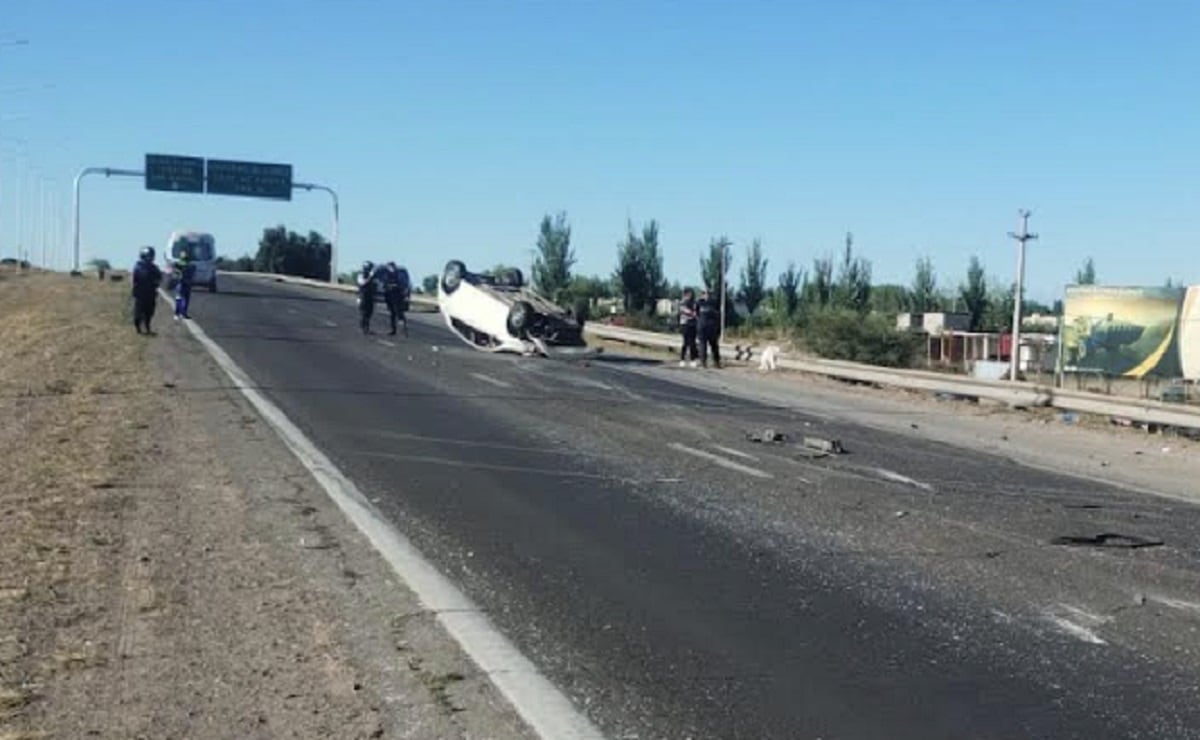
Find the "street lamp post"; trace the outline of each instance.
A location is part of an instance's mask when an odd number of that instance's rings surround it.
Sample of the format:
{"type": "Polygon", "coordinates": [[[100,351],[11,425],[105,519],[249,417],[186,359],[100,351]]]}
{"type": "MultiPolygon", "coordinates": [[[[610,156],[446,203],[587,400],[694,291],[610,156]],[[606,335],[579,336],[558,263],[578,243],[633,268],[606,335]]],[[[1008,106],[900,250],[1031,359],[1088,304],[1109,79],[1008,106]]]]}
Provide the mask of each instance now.
{"type": "Polygon", "coordinates": [[[1017,381],[1019,372],[1020,339],[1026,243],[1032,240],[1036,240],[1039,236],[1028,233],[1028,220],[1032,213],[1028,210],[1022,209],[1018,211],[1021,221],[1020,232],[1009,232],[1009,237],[1019,242],[1013,314],[1012,345],[1010,352],[1010,380],[1017,381]]]}
{"type": "Polygon", "coordinates": [[[320,190],[328,193],[332,197],[333,211],[332,234],[330,254],[330,283],[336,285],[338,280],[337,269],[337,256],[339,232],[339,199],[335,190],[330,187],[319,184],[293,182],[293,188],[307,191],[320,190]]]}

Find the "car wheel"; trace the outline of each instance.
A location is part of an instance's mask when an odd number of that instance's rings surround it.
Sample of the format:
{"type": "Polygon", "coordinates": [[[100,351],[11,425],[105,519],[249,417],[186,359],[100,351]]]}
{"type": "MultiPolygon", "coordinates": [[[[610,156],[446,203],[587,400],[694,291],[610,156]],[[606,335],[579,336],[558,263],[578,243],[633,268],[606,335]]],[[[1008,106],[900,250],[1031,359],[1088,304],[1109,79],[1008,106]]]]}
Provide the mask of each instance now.
{"type": "Polygon", "coordinates": [[[449,294],[453,293],[460,285],[467,271],[463,262],[456,260],[451,260],[445,266],[442,278],[442,289],[444,293],[449,294]]]}
{"type": "Polygon", "coordinates": [[[516,301],[510,309],[507,321],[507,327],[512,334],[518,336],[525,330],[532,321],[534,316],[534,310],[531,304],[526,301],[516,301]]]}
{"type": "Polygon", "coordinates": [[[520,288],[524,283],[524,277],[522,271],[517,268],[512,268],[504,272],[502,279],[504,285],[514,288],[520,288]]]}

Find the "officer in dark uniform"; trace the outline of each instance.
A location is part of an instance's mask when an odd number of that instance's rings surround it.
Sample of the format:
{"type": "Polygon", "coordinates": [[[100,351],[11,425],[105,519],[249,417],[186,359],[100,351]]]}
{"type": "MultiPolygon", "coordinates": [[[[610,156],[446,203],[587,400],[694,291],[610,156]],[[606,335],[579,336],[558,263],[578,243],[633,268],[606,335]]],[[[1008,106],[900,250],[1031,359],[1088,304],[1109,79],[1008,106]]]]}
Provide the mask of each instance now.
{"type": "Polygon", "coordinates": [[[138,261],[131,270],[132,280],[133,315],[135,327],[138,333],[152,334],[151,325],[157,303],[157,291],[163,276],[161,271],[154,262],[155,252],[154,247],[145,247],[140,250],[138,261]]]}
{"type": "Polygon", "coordinates": [[[389,311],[390,325],[390,335],[396,335],[398,320],[403,323],[405,337],[409,336],[406,316],[411,290],[410,280],[407,270],[398,267],[394,261],[390,261],[379,270],[379,281],[384,292],[385,302],[389,311]]]}
{"type": "Polygon", "coordinates": [[[377,293],[377,283],[374,264],[370,261],[365,261],[359,274],[356,279],[358,294],[358,304],[360,315],[360,324],[363,334],[370,334],[370,323],[373,315],[377,293]]]}
{"type": "Polygon", "coordinates": [[[708,354],[711,349],[714,366],[719,369],[721,365],[719,350],[719,342],[721,326],[720,306],[717,300],[710,296],[709,290],[705,289],[702,293],[697,305],[700,345],[700,359],[702,367],[708,367],[708,354]]]}

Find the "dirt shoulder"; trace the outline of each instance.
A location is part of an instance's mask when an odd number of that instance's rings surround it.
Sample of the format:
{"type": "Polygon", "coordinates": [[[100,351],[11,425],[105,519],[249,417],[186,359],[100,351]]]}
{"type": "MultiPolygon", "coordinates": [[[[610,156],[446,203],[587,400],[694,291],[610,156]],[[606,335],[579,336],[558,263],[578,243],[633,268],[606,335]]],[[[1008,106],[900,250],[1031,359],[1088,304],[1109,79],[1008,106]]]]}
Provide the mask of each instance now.
{"type": "Polygon", "coordinates": [[[495,691],[354,531],[181,327],[159,319],[157,338],[138,337],[126,317],[126,286],[54,276],[0,276],[0,563],[0,738],[268,738],[522,738],[531,736],[495,691]]]}

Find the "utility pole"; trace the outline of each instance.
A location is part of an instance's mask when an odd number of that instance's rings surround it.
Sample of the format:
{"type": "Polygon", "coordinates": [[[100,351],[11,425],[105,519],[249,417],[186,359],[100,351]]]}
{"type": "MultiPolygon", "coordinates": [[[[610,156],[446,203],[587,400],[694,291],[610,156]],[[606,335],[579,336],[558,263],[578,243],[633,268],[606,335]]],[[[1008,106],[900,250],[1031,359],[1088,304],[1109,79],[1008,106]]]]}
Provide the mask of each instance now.
{"type": "Polygon", "coordinates": [[[1020,336],[1026,246],[1027,242],[1038,238],[1037,234],[1028,233],[1028,222],[1031,212],[1022,208],[1018,213],[1021,220],[1020,233],[1009,232],[1008,236],[1019,243],[1014,301],[1012,339],[1012,345],[1010,353],[1010,380],[1017,381],[1019,372],[1020,336]]]}
{"type": "Polygon", "coordinates": [[[726,281],[727,259],[728,247],[723,239],[721,241],[721,264],[720,281],[721,285],[720,306],[720,327],[718,341],[718,346],[724,342],[726,319],[726,281]]]}

